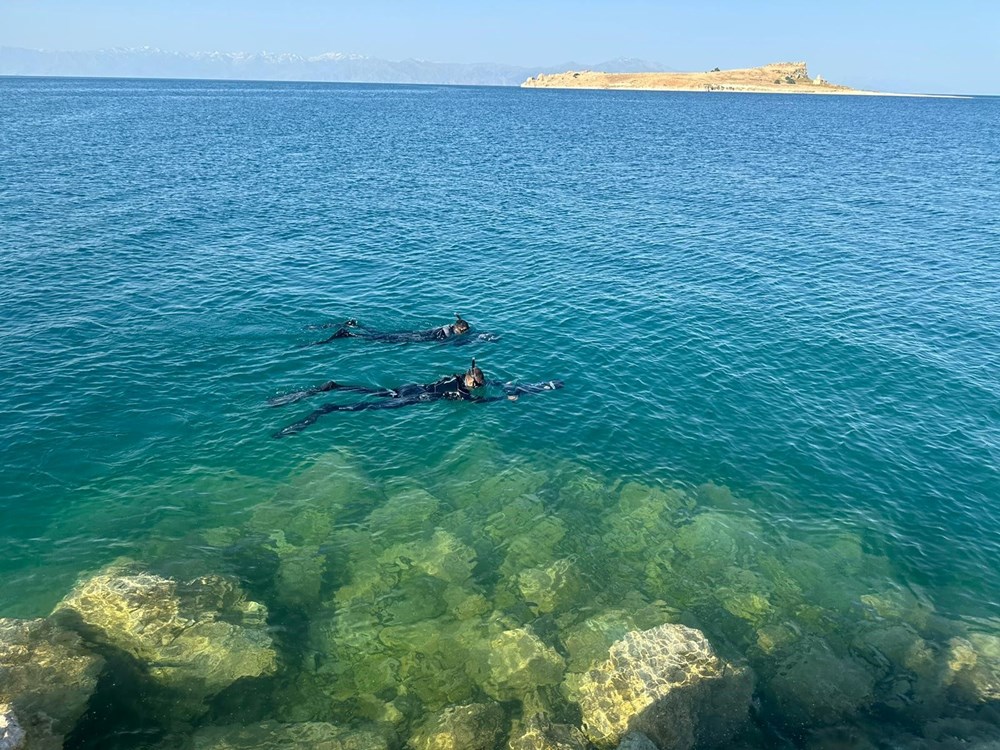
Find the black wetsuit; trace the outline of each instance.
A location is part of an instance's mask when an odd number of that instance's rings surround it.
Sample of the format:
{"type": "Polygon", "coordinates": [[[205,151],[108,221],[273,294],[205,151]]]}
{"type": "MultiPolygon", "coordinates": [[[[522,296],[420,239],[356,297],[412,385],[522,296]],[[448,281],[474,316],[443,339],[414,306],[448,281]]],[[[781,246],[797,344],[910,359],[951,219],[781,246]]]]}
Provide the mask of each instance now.
{"type": "Polygon", "coordinates": [[[395,389],[375,389],[362,386],[346,386],[330,381],[320,386],[270,399],[269,404],[273,406],[287,405],[317,393],[339,390],[357,392],[388,399],[381,401],[363,401],[346,404],[326,403],[301,420],[274,433],[273,438],[279,438],[298,433],[318,420],[320,416],[336,411],[359,411],[375,409],[397,408],[441,399],[460,400],[483,403],[515,398],[519,395],[537,393],[562,388],[564,384],[560,379],[540,383],[524,384],[488,380],[483,387],[500,387],[504,395],[489,395],[485,392],[475,393],[464,384],[464,375],[450,375],[428,384],[408,384],[395,389]]]}
{"type": "Polygon", "coordinates": [[[458,346],[476,341],[496,341],[498,337],[488,333],[473,334],[469,329],[461,333],[456,331],[454,323],[431,329],[416,331],[382,332],[373,330],[359,324],[353,319],[340,326],[336,332],[324,340],[316,342],[312,345],[326,344],[338,339],[347,338],[360,338],[387,343],[451,342],[458,346]]]}

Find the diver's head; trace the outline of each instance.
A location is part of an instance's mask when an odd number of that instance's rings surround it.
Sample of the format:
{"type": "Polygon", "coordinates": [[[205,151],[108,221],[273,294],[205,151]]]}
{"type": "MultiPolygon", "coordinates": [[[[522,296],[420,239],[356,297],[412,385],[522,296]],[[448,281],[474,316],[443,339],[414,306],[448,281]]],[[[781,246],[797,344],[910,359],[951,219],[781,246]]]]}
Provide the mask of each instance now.
{"type": "Polygon", "coordinates": [[[464,385],[469,389],[481,387],[485,384],[485,378],[483,372],[477,367],[475,359],[472,359],[471,365],[470,367],[463,376],[464,385]]]}
{"type": "Polygon", "coordinates": [[[455,313],[456,321],[452,326],[454,333],[459,334],[463,334],[467,332],[470,328],[469,323],[462,318],[459,313],[455,313]]]}

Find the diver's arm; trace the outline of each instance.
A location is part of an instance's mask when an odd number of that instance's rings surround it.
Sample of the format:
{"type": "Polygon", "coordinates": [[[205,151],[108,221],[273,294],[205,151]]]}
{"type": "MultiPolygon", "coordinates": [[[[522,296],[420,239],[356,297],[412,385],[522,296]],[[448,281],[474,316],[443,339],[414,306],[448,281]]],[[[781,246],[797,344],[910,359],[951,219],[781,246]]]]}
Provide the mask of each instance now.
{"type": "Polygon", "coordinates": [[[511,381],[501,381],[491,380],[486,383],[487,386],[497,387],[502,388],[506,396],[516,396],[524,394],[534,394],[564,388],[564,381],[560,380],[553,380],[534,383],[518,383],[511,381]]]}
{"type": "Polygon", "coordinates": [[[495,342],[499,340],[499,336],[494,334],[485,332],[476,334],[468,332],[463,334],[455,334],[448,343],[450,343],[454,346],[463,346],[472,343],[495,342]]]}

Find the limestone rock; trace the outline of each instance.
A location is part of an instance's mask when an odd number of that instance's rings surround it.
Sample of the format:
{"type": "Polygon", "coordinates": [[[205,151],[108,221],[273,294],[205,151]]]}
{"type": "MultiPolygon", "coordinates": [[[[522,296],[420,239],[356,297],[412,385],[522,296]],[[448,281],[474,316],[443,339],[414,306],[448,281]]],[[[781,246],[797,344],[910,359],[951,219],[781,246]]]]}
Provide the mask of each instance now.
{"type": "Polygon", "coordinates": [[[496,746],[504,731],[505,715],[499,704],[489,704],[472,704],[447,708],[432,717],[410,737],[408,745],[413,750],[490,750],[496,746]]]}
{"type": "Polygon", "coordinates": [[[489,659],[490,675],[488,684],[484,686],[489,694],[501,700],[507,700],[546,685],[557,685],[561,681],[565,668],[565,661],[554,649],[546,645],[528,626],[503,632],[491,640],[489,659]]]}
{"type": "Polygon", "coordinates": [[[661,748],[688,750],[696,745],[707,746],[725,742],[746,721],[753,685],[752,675],[748,668],[729,664],[718,657],[702,632],[680,625],[667,624],[645,631],[632,631],[611,646],[608,659],[576,680],[572,691],[582,710],[584,733],[600,748],[614,748],[629,731],[640,731],[647,735],[661,748]]]}
{"type": "Polygon", "coordinates": [[[122,652],[140,663],[158,685],[183,693],[186,699],[196,704],[243,678],[272,674],[276,668],[276,655],[266,624],[267,609],[262,605],[247,599],[235,581],[221,576],[206,576],[182,583],[143,571],[132,564],[119,562],[78,585],[56,608],[53,616],[106,647],[122,652]]]}
{"type": "Polygon", "coordinates": [[[388,750],[389,744],[386,738],[375,731],[348,729],[321,722],[313,722],[294,724],[283,724],[275,722],[263,722],[258,724],[243,726],[226,726],[208,727],[198,730],[192,737],[191,750],[388,750]]]}
{"type": "Polygon", "coordinates": [[[385,566],[394,564],[401,569],[413,569],[450,583],[459,584],[463,583],[471,577],[476,561],[476,552],[447,531],[437,530],[431,535],[430,539],[415,543],[397,544],[390,547],[379,557],[379,564],[385,566]]]}
{"type": "Polygon", "coordinates": [[[524,600],[538,613],[545,614],[569,609],[581,591],[581,582],[572,561],[568,559],[561,559],[547,566],[527,569],[521,572],[517,579],[517,585],[524,600]]]}
{"type": "Polygon", "coordinates": [[[104,659],[85,650],[79,635],[59,628],[48,620],[26,620],[0,619],[0,740],[0,748],[18,748],[20,736],[26,747],[36,750],[55,750],[62,747],[63,739],[83,713],[97,683],[98,676],[104,665],[104,659]]]}
{"type": "Polygon", "coordinates": [[[0,703],[0,750],[21,750],[24,746],[25,733],[19,724],[13,710],[9,704],[0,703]]]}
{"type": "Polygon", "coordinates": [[[981,703],[1000,700],[1000,636],[984,633],[970,633],[967,638],[953,638],[949,641],[947,653],[947,673],[946,682],[953,684],[963,698],[973,703],[981,703]]]}
{"type": "Polygon", "coordinates": [[[599,662],[607,658],[608,651],[612,644],[621,639],[630,631],[636,629],[633,619],[625,610],[608,610],[588,619],[572,627],[563,634],[561,640],[569,656],[567,669],[572,672],[585,672],[599,662]]]}
{"type": "Polygon", "coordinates": [[[512,732],[508,746],[508,750],[588,750],[591,746],[581,732],[577,728],[570,725],[552,723],[542,716],[535,716],[524,722],[517,722],[512,732]]]}

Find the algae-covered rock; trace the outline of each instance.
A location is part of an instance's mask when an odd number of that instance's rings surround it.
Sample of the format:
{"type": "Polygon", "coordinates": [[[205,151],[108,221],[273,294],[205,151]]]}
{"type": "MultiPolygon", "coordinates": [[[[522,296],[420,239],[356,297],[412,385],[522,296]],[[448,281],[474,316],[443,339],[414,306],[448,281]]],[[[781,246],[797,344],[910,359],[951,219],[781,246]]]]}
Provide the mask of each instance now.
{"type": "Polygon", "coordinates": [[[727,612],[756,628],[761,627],[773,614],[775,609],[770,600],[771,591],[769,581],[754,572],[739,568],[729,568],[722,572],[720,585],[712,592],[716,599],[727,612]]]}
{"type": "Polygon", "coordinates": [[[390,743],[381,733],[371,730],[342,728],[329,723],[313,722],[294,724],[283,724],[275,722],[264,722],[246,726],[216,726],[199,729],[192,738],[190,750],[389,750],[390,743]]]}
{"type": "Polygon", "coordinates": [[[367,525],[371,532],[373,542],[382,546],[408,540],[433,528],[433,520],[441,504],[438,499],[425,490],[414,488],[392,495],[387,502],[374,509],[368,518],[367,525]]]}
{"type": "Polygon", "coordinates": [[[470,487],[472,491],[466,494],[463,502],[458,503],[458,507],[466,507],[472,504],[481,512],[489,513],[504,507],[522,498],[536,498],[550,480],[550,476],[545,472],[534,468],[527,464],[518,462],[506,465],[499,471],[480,474],[470,487]]]}
{"type": "Polygon", "coordinates": [[[565,523],[559,518],[548,513],[541,503],[533,499],[524,497],[511,502],[500,511],[489,516],[483,529],[486,539],[503,551],[504,560],[500,567],[501,575],[511,577],[523,569],[550,563],[555,558],[560,557],[554,552],[567,533],[565,523]]]}
{"type": "Polygon", "coordinates": [[[528,626],[521,628],[503,631],[490,642],[489,664],[490,672],[487,684],[483,686],[487,693],[501,700],[511,699],[544,685],[556,685],[561,682],[565,667],[564,659],[552,648],[544,643],[528,626]]]}
{"type": "Polygon", "coordinates": [[[578,596],[582,587],[581,580],[576,570],[574,562],[569,559],[560,559],[549,565],[525,570],[518,575],[517,584],[522,597],[536,613],[546,614],[570,608],[578,596]]]}
{"type": "Polygon", "coordinates": [[[448,705],[468,702],[476,692],[475,682],[468,672],[472,656],[470,648],[484,639],[477,621],[457,622],[445,617],[437,620],[426,620],[403,626],[384,627],[378,633],[378,639],[386,656],[398,665],[400,690],[417,697],[432,711],[448,705]]]}
{"type": "Polygon", "coordinates": [[[887,624],[865,630],[857,635],[854,640],[854,647],[874,664],[882,659],[897,671],[907,671],[928,679],[938,671],[936,652],[929,643],[910,627],[898,624],[887,624]]]}
{"type": "Polygon", "coordinates": [[[971,633],[965,638],[953,638],[949,641],[947,655],[948,682],[953,685],[958,693],[964,700],[974,703],[981,703],[1000,700],[1000,636],[984,633],[971,633]]]}
{"type": "Polygon", "coordinates": [[[269,675],[276,670],[276,655],[266,624],[267,609],[262,605],[247,599],[235,581],[221,576],[206,576],[187,582],[179,582],[143,571],[135,565],[123,563],[113,565],[78,585],[56,608],[53,616],[99,643],[136,660],[147,675],[160,685],[178,691],[194,706],[240,679],[269,675]]]}
{"type": "Polygon", "coordinates": [[[274,583],[278,601],[286,605],[306,609],[311,609],[319,604],[322,585],[326,571],[327,560],[318,545],[303,545],[299,546],[288,543],[284,532],[278,531],[272,533],[272,546],[278,558],[278,568],[274,583]]]}
{"type": "Polygon", "coordinates": [[[509,750],[588,750],[591,746],[579,729],[571,725],[554,723],[542,716],[536,715],[526,721],[520,722],[515,722],[510,735],[510,739],[507,746],[509,750]]]}
{"type": "Polygon", "coordinates": [[[24,749],[25,734],[17,719],[12,707],[8,704],[0,703],[0,750],[20,750],[24,749]]]}
{"type": "Polygon", "coordinates": [[[609,648],[617,641],[623,639],[628,632],[636,629],[636,624],[630,615],[623,610],[609,610],[586,620],[574,626],[565,632],[561,639],[568,655],[567,670],[573,672],[583,672],[592,668],[599,662],[607,658],[609,648]]]}
{"type": "Polygon", "coordinates": [[[714,577],[733,567],[741,568],[749,566],[761,549],[761,530],[759,524],[751,518],[726,514],[716,511],[710,511],[699,514],[679,529],[674,540],[675,549],[687,558],[686,569],[706,577],[714,577]]]}
{"type": "Polygon", "coordinates": [[[380,565],[394,565],[400,569],[412,568],[425,574],[453,584],[462,584],[470,578],[476,562],[476,552],[447,531],[437,529],[427,541],[392,545],[378,558],[380,565]]]}
{"type": "Polygon", "coordinates": [[[632,482],[625,485],[620,492],[618,503],[610,510],[604,522],[606,529],[602,542],[611,550],[628,555],[643,555],[660,548],[675,535],[677,527],[677,513],[688,504],[684,494],[677,490],[665,490],[632,482]]]}
{"type": "Polygon", "coordinates": [[[838,657],[822,642],[815,642],[798,648],[779,665],[777,674],[770,679],[767,686],[767,694],[776,705],[779,713],[789,727],[795,729],[811,726],[835,725],[873,702],[874,676],[866,663],[852,657],[838,657]]]}
{"type": "Polygon", "coordinates": [[[653,742],[646,735],[639,732],[629,732],[624,738],[618,746],[616,750],[659,750],[653,742]]]}
{"type": "Polygon", "coordinates": [[[585,467],[571,462],[565,462],[556,466],[554,473],[561,481],[558,491],[558,507],[563,508],[571,508],[581,519],[586,521],[605,512],[615,501],[621,480],[613,480],[597,475],[585,467]]]}
{"type": "Polygon", "coordinates": [[[697,745],[712,745],[725,742],[746,722],[754,680],[748,668],[727,663],[718,657],[702,632],[680,625],[666,624],[646,631],[633,631],[611,646],[608,659],[574,681],[570,688],[582,711],[584,733],[600,748],[614,748],[629,731],[642,731],[660,747],[688,749],[697,745]]]}
{"type": "Polygon", "coordinates": [[[494,703],[484,704],[479,703],[447,708],[433,716],[414,732],[408,742],[408,747],[414,750],[492,750],[497,744],[503,734],[505,726],[505,716],[501,707],[494,703]]]}
{"type": "Polygon", "coordinates": [[[6,730],[0,724],[0,738],[5,736],[12,747],[17,747],[15,738],[22,735],[26,747],[43,750],[54,750],[62,747],[63,739],[83,713],[104,665],[102,658],[86,650],[77,634],[60,628],[48,620],[26,620],[0,619],[0,708],[7,707],[0,714],[7,717],[6,730]]]}

